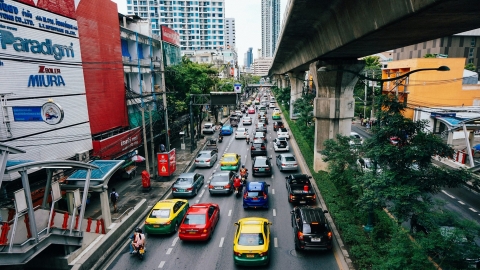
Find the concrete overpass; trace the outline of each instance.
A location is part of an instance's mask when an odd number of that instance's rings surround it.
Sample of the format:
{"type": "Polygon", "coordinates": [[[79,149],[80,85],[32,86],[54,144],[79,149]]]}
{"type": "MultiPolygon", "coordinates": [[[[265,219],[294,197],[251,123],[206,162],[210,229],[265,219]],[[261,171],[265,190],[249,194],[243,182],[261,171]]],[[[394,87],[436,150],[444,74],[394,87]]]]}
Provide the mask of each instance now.
{"type": "Polygon", "coordinates": [[[282,30],[269,74],[282,87],[287,87],[287,80],[284,75],[288,75],[291,87],[290,116],[294,100],[300,97],[306,70],[310,72],[317,90],[317,95],[314,102],[314,115],[316,119],[315,146],[315,170],[327,169],[319,153],[323,148],[323,141],[333,138],[340,133],[346,135],[351,132],[351,120],[354,110],[353,88],[358,78],[353,74],[340,71],[344,69],[359,73],[364,67],[364,62],[356,59],[368,55],[466,31],[480,27],[480,4],[478,0],[373,0],[367,1],[345,0],[317,1],[309,0],[290,0],[285,11],[282,30]],[[318,67],[326,67],[333,72],[318,72],[318,67]]]}

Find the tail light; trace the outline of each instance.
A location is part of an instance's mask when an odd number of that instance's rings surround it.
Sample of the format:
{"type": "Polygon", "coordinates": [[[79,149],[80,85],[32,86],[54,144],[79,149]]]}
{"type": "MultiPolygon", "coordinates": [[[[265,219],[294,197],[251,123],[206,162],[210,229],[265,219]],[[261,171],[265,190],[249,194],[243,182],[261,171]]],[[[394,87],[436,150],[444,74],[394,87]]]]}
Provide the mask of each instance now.
{"type": "Polygon", "coordinates": [[[209,185],[209,189],[213,189],[215,187],[213,185],[209,185]]]}
{"type": "Polygon", "coordinates": [[[269,171],[271,169],[268,167],[266,167],[265,170],[269,171]]]}
{"type": "Polygon", "coordinates": [[[144,224],[147,225],[150,223],[146,221],[145,220],[144,224]]]}
{"type": "Polygon", "coordinates": [[[208,231],[209,230],[205,229],[204,228],[203,233],[207,233],[208,231]]]}
{"type": "Polygon", "coordinates": [[[316,200],[316,194],[313,195],[313,200],[316,200]]]}
{"type": "Polygon", "coordinates": [[[176,191],[175,192],[179,190],[176,188],[172,188],[172,191],[176,191]]]}
{"type": "Polygon", "coordinates": [[[181,233],[183,234],[187,232],[184,230],[180,230],[180,234],[181,233]]]}
{"type": "Polygon", "coordinates": [[[197,160],[196,158],[195,162],[199,162],[198,158],[197,160]]]}
{"type": "Polygon", "coordinates": [[[285,166],[287,165],[282,163],[281,166],[285,166]]]}
{"type": "Polygon", "coordinates": [[[192,191],[193,189],[193,187],[188,188],[185,190],[189,191],[192,191]]]}
{"type": "Polygon", "coordinates": [[[238,252],[234,252],[234,255],[239,257],[243,255],[242,254],[238,252]]]}
{"type": "Polygon", "coordinates": [[[332,232],[328,232],[327,237],[328,235],[328,239],[331,239],[332,237],[332,232]]]}
{"type": "Polygon", "coordinates": [[[245,192],[243,197],[245,200],[248,196],[248,192],[245,192]]]}
{"type": "Polygon", "coordinates": [[[290,200],[293,200],[294,196],[293,194],[290,194],[290,200]]]}
{"type": "Polygon", "coordinates": [[[224,188],[228,189],[232,186],[230,184],[226,184],[228,185],[224,186],[224,188]]]}
{"type": "Polygon", "coordinates": [[[258,255],[261,257],[269,255],[268,254],[268,252],[263,252],[258,255]]]}
{"type": "Polygon", "coordinates": [[[171,224],[171,220],[168,221],[162,224],[167,225],[171,224]]]}
{"type": "Polygon", "coordinates": [[[267,198],[267,194],[264,194],[263,197],[265,201],[267,198]]]}
{"type": "Polygon", "coordinates": [[[221,163],[221,166],[225,166],[225,164],[223,163],[221,163]]]}
{"type": "Polygon", "coordinates": [[[302,232],[298,232],[297,234],[297,238],[300,240],[303,240],[304,238],[303,233],[302,232]]]}
{"type": "Polygon", "coordinates": [[[266,147],[265,146],[261,146],[262,151],[263,150],[266,150],[266,147]]]}
{"type": "Polygon", "coordinates": [[[255,147],[253,146],[252,145],[251,150],[255,150],[255,147]]]}

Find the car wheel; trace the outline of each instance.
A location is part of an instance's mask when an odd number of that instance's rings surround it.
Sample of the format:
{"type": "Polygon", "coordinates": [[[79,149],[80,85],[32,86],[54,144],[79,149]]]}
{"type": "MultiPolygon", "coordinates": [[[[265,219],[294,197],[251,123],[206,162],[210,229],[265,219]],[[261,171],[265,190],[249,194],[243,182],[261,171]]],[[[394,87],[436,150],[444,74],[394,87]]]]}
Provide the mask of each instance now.
{"type": "Polygon", "coordinates": [[[297,240],[295,238],[295,234],[294,236],[294,240],[295,250],[298,251],[300,250],[300,248],[298,244],[297,245],[297,240]]]}
{"type": "Polygon", "coordinates": [[[178,232],[179,227],[178,220],[175,224],[173,232],[174,233],[178,232]]]}

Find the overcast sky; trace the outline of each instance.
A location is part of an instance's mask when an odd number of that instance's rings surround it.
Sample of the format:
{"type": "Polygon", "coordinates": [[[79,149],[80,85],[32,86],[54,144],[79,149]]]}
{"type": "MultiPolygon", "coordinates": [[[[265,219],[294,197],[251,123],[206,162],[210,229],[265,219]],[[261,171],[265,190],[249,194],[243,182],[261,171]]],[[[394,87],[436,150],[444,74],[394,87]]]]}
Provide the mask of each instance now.
{"type": "MultiPolygon", "coordinates": [[[[244,65],[244,55],[250,46],[253,48],[253,57],[257,59],[257,50],[261,48],[261,0],[225,0],[225,16],[228,18],[235,18],[236,34],[236,46],[240,65],[244,65]]],[[[123,14],[127,14],[126,4],[126,0],[111,0],[117,3],[119,12],[123,14]]],[[[282,22],[283,16],[286,4],[287,4],[288,0],[280,0],[280,15],[280,25],[282,22]]]]}

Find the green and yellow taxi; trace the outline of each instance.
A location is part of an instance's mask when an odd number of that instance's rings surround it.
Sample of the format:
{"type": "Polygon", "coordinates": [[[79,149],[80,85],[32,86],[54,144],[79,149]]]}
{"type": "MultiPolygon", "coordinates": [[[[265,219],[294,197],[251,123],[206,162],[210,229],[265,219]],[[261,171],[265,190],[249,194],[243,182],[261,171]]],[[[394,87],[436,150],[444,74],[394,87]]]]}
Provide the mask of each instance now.
{"type": "Polygon", "coordinates": [[[267,219],[258,217],[241,218],[235,225],[237,226],[234,238],[233,249],[234,263],[237,265],[251,266],[266,265],[269,263],[271,257],[269,252],[270,240],[270,227],[272,224],[267,219]]]}
{"type": "Polygon", "coordinates": [[[250,106],[252,103],[252,99],[251,101],[250,99],[246,101],[245,104],[245,105],[250,106]]]}
{"type": "Polygon", "coordinates": [[[177,232],[183,218],[189,207],[189,203],[188,200],[182,199],[169,199],[167,200],[162,200],[156,203],[155,205],[148,215],[145,221],[144,231],[149,234],[167,234],[177,232]]]}
{"type": "Polygon", "coordinates": [[[238,171],[240,167],[241,163],[241,156],[235,153],[226,153],[224,154],[223,154],[221,159],[220,162],[220,166],[221,170],[227,170],[234,171],[238,171]]]}
{"type": "Polygon", "coordinates": [[[274,111],[272,114],[272,119],[275,120],[279,120],[281,119],[280,112],[278,112],[274,111]]]}

